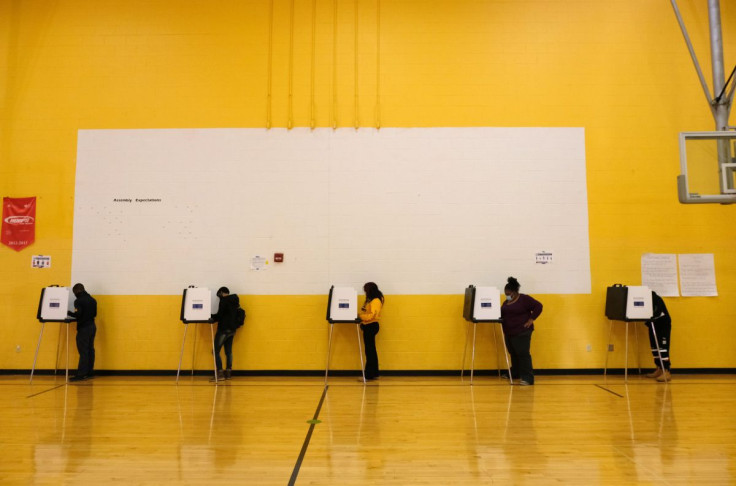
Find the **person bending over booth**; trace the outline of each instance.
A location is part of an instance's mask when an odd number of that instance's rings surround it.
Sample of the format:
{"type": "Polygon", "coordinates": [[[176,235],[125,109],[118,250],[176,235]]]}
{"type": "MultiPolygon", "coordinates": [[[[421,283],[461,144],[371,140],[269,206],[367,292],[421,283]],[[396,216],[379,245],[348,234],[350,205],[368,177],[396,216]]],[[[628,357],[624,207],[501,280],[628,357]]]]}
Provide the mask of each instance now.
{"type": "Polygon", "coordinates": [[[504,291],[506,299],[501,306],[501,316],[506,346],[511,359],[511,380],[519,378],[521,386],[534,385],[534,373],[530,351],[531,337],[534,330],[534,322],[542,312],[543,305],[529,295],[519,293],[520,287],[518,280],[513,277],[508,277],[504,291]]]}
{"type": "MultiPolygon", "coordinates": [[[[240,307],[239,297],[235,294],[230,294],[228,287],[220,287],[216,294],[219,299],[219,304],[217,313],[211,316],[211,322],[218,322],[217,331],[214,338],[214,348],[217,373],[217,380],[228,380],[232,378],[233,355],[232,349],[234,336],[241,323],[238,314],[240,307]],[[223,373],[223,368],[220,353],[224,346],[226,361],[226,368],[223,373]]],[[[214,378],[210,381],[215,381],[214,378]]]]}
{"type": "Polygon", "coordinates": [[[671,329],[671,318],[663,300],[658,294],[652,291],[653,318],[644,324],[647,325],[652,353],[656,367],[655,371],[646,375],[647,377],[655,379],[660,382],[668,382],[671,378],[670,370],[671,366],[669,354],[671,329]],[[656,331],[656,340],[654,333],[656,331]]]}
{"type": "Polygon", "coordinates": [[[74,318],[77,322],[77,328],[76,343],[79,354],[79,360],[76,375],[69,380],[73,382],[91,379],[93,375],[95,356],[94,342],[96,331],[95,318],[97,314],[97,302],[86,290],[82,283],[78,283],[73,286],[72,290],[75,296],[74,311],[68,311],[68,315],[74,318]]]}

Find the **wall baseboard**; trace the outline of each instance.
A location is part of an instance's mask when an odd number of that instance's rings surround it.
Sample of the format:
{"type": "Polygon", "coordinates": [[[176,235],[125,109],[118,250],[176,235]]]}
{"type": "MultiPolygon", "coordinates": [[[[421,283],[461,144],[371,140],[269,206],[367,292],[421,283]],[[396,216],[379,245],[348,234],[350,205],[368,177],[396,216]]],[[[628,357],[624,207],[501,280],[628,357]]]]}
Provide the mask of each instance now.
{"type": "MultiPolygon", "coordinates": [[[[233,370],[233,376],[276,377],[307,377],[324,376],[325,370],[233,370]]],[[[381,376],[388,376],[424,377],[441,376],[460,376],[460,370],[381,370],[381,376]]],[[[95,370],[95,376],[176,376],[176,370],[95,370]]],[[[586,368],[584,369],[536,369],[534,374],[542,376],[603,375],[603,368],[586,368]]],[[[680,368],[671,370],[673,374],[736,374],[736,368],[680,368]]],[[[361,376],[360,370],[331,370],[328,376],[361,376]]],[[[0,375],[30,375],[30,369],[0,369],[0,375]]],[[[499,374],[497,369],[474,370],[474,376],[490,376],[499,374]]],[[[609,375],[624,375],[624,368],[614,368],[606,370],[609,375]]],[[[54,375],[54,370],[47,369],[35,370],[34,375],[54,375]]],[[[195,370],[194,375],[203,376],[212,374],[212,370],[195,370]]],[[[629,368],[628,373],[634,375],[638,375],[638,368],[629,368]]],[[[181,371],[181,377],[191,376],[191,370],[181,371]]],[[[66,370],[57,370],[56,375],[64,375],[66,370]]],[[[653,368],[642,368],[642,372],[648,371],[653,368]]],[[[466,369],[465,374],[469,376],[470,371],[466,369]]],[[[70,370],[70,375],[74,374],[73,370],[70,370]]]]}

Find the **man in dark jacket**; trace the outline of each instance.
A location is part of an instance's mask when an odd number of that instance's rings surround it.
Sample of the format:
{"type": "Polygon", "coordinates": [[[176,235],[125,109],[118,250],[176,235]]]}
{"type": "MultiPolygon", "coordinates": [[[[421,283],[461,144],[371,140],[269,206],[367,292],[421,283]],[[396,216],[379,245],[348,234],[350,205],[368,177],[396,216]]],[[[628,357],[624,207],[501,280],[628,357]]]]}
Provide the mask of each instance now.
{"type": "Polygon", "coordinates": [[[230,294],[228,287],[222,287],[216,292],[219,299],[219,305],[217,313],[212,315],[211,321],[218,322],[218,327],[215,336],[215,357],[218,377],[217,375],[218,380],[224,379],[229,380],[232,375],[233,356],[232,351],[233,339],[238,326],[237,312],[240,307],[239,298],[236,294],[230,294]],[[226,360],[226,368],[223,374],[220,352],[222,349],[224,345],[226,360]]]}
{"type": "Polygon", "coordinates": [[[75,376],[70,379],[70,381],[79,381],[89,379],[93,377],[94,364],[95,358],[94,341],[96,333],[96,326],[94,320],[97,314],[97,302],[91,295],[87,293],[84,287],[81,283],[76,283],[72,289],[76,298],[74,304],[75,309],[74,312],[69,311],[68,315],[74,318],[77,322],[77,331],[76,342],[79,355],[79,359],[78,368],[75,376]]]}

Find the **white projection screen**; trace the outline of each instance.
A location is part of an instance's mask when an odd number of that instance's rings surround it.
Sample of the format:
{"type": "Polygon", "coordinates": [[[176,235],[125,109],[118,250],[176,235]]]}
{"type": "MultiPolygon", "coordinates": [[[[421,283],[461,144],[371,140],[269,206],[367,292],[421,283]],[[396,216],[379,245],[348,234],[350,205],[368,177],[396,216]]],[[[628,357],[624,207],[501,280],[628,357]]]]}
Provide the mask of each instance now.
{"type": "Polygon", "coordinates": [[[217,289],[224,284],[238,294],[283,295],[326,294],[332,284],[362,289],[363,282],[374,281],[388,294],[461,294],[469,284],[503,287],[508,276],[518,277],[525,293],[591,293],[584,135],[583,128],[485,128],[325,129],[148,129],[79,131],[75,194],[72,283],[82,282],[96,295],[180,295],[184,287],[194,285],[217,289]],[[269,260],[265,270],[251,269],[251,259],[257,255],[269,260]],[[284,263],[272,263],[274,252],[284,253],[284,263]]]}

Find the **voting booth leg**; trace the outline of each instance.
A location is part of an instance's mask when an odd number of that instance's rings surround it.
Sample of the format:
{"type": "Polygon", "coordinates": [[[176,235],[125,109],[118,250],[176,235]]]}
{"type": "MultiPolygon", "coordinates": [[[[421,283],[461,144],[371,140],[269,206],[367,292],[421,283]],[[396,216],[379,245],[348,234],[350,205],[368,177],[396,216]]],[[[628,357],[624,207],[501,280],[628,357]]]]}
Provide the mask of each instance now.
{"type": "Polygon", "coordinates": [[[497,360],[497,370],[499,378],[501,376],[500,367],[500,360],[498,354],[498,343],[496,331],[494,326],[493,330],[494,346],[494,347],[497,360]]]}
{"type": "Polygon", "coordinates": [[[468,320],[466,327],[466,337],[463,356],[462,360],[461,369],[461,379],[463,378],[464,374],[464,370],[466,362],[467,350],[469,336],[470,330],[470,324],[471,324],[468,320]]]}
{"type": "Polygon", "coordinates": [[[660,364],[662,367],[663,373],[664,379],[665,377],[665,382],[667,382],[667,376],[664,372],[664,364],[662,359],[661,350],[659,346],[659,342],[656,333],[653,322],[652,322],[651,326],[654,338],[657,348],[657,352],[659,359],[660,364]]]}
{"type": "MultiPolygon", "coordinates": [[[[176,383],[178,383],[182,364],[183,356],[187,334],[188,326],[188,324],[184,324],[184,331],[182,344],[180,353],[180,357],[179,364],[176,377],[176,383]]],[[[194,363],[194,361],[191,362],[194,363]]]]}
{"type": "Polygon", "coordinates": [[[471,378],[470,382],[471,386],[473,384],[474,374],[474,361],[475,357],[476,339],[477,323],[473,322],[473,336],[471,356],[471,378]]]}
{"type": "Polygon", "coordinates": [[[34,373],[37,361],[37,359],[43,334],[45,325],[45,323],[42,323],[42,326],[39,337],[36,350],[35,352],[33,364],[30,377],[30,382],[28,383],[32,383],[34,373]]]}
{"type": "Polygon", "coordinates": [[[330,361],[331,347],[333,328],[333,324],[329,324],[328,327],[329,328],[328,333],[328,345],[326,361],[325,382],[327,385],[329,367],[330,365],[330,361]]]}
{"type": "MultiPolygon", "coordinates": [[[[502,327],[500,327],[504,346],[503,347],[504,354],[506,361],[509,380],[509,384],[512,385],[513,383],[513,379],[511,374],[511,370],[509,356],[508,351],[506,348],[505,334],[502,327]]],[[[495,330],[494,333],[495,335],[495,330]]]]}
{"type": "Polygon", "coordinates": [[[214,373],[214,381],[217,386],[218,383],[218,372],[216,362],[216,355],[214,333],[214,324],[210,324],[211,337],[212,347],[213,365],[214,373]]]}
{"type": "Polygon", "coordinates": [[[609,319],[609,326],[608,345],[605,351],[604,376],[604,383],[607,379],[607,369],[609,358],[612,332],[613,321],[609,319]]]}
{"type": "Polygon", "coordinates": [[[641,365],[641,356],[639,342],[637,328],[635,325],[634,330],[635,340],[636,344],[637,360],[638,372],[640,376],[642,374],[641,365]]]}
{"type": "Polygon", "coordinates": [[[361,370],[363,381],[363,383],[366,383],[365,372],[365,367],[363,359],[363,353],[361,343],[360,329],[360,325],[356,324],[357,339],[358,339],[359,354],[361,365],[361,370]]]}

